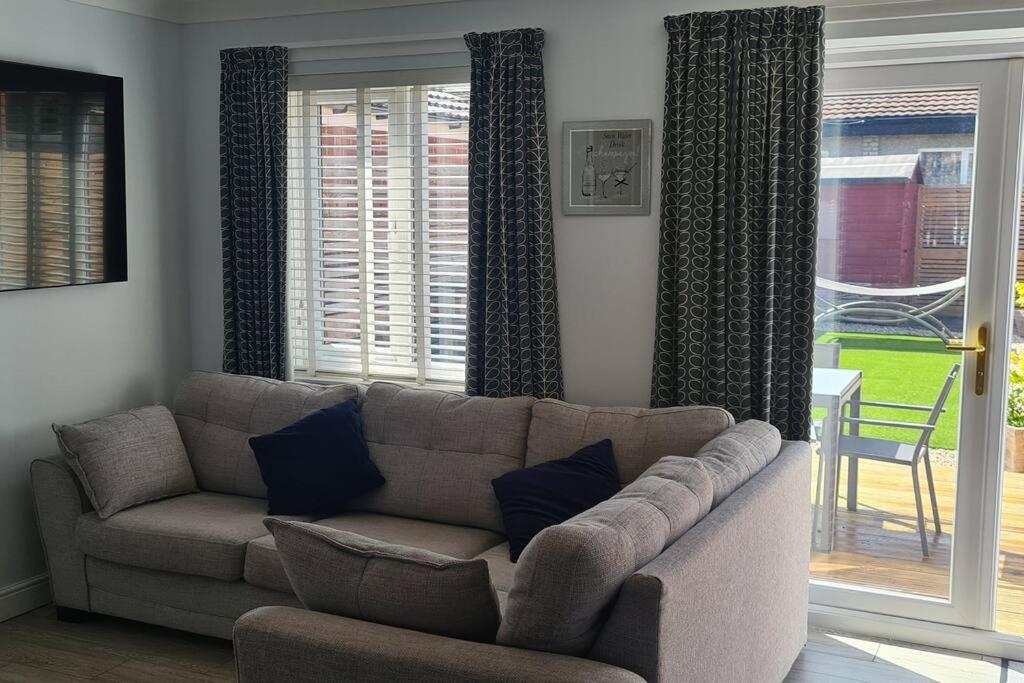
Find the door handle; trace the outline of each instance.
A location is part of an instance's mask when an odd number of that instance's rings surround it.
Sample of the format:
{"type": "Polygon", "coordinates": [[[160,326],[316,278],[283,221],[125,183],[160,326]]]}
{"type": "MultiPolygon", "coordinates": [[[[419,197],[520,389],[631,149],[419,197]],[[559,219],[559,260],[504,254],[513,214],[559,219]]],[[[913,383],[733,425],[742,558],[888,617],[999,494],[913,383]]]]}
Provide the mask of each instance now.
{"type": "Polygon", "coordinates": [[[976,343],[972,345],[965,344],[961,341],[956,341],[946,344],[946,349],[950,351],[977,353],[975,374],[974,393],[979,396],[984,395],[986,382],[987,368],[987,352],[986,347],[988,343],[988,327],[985,325],[981,325],[978,330],[976,343]]]}

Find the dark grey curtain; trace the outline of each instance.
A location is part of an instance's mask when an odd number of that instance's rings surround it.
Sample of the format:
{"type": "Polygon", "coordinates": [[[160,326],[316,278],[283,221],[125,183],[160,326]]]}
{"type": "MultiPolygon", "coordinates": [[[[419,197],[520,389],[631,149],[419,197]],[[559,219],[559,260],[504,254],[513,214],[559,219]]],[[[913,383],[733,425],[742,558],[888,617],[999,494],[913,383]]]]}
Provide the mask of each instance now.
{"type": "Polygon", "coordinates": [[[287,87],[288,53],[285,47],[253,47],[221,51],[220,137],[224,304],[224,346],[223,367],[226,372],[284,379],[286,374],[286,277],[287,87]]]}
{"type": "Polygon", "coordinates": [[[471,54],[469,189],[470,193],[466,386],[468,394],[498,397],[521,395],[561,398],[563,391],[551,207],[550,178],[543,70],[541,52],[545,35],[538,29],[521,29],[482,34],[468,33],[465,38],[471,54]]]}
{"type": "Polygon", "coordinates": [[[822,7],[784,8],[699,13],[665,18],[669,36],[664,126],[659,286],[652,396],[653,406],[707,404],[725,407],[739,420],[754,418],[772,422],[787,439],[806,439],[809,422],[813,337],[813,307],[822,81],[822,7]]]}

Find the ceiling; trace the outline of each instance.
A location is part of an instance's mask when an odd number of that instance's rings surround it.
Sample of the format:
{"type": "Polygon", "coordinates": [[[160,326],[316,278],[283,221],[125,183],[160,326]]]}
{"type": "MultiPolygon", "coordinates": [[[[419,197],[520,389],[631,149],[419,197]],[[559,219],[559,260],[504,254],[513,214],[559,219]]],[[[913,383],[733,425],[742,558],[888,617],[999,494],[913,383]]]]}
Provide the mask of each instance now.
{"type": "Polygon", "coordinates": [[[77,3],[183,24],[311,14],[450,2],[457,2],[465,0],[68,0],[77,3]]]}

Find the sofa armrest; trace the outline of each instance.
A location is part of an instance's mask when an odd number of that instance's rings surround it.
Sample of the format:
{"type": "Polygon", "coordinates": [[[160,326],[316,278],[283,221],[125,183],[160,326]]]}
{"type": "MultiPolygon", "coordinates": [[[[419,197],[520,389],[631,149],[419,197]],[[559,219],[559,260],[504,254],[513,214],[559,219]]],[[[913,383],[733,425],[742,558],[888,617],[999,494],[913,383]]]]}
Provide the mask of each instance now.
{"type": "Polygon", "coordinates": [[[806,443],[785,441],[776,459],[729,497],[665,551],[627,580],[589,657],[637,672],[650,683],[674,681],[782,681],[806,641],[811,527],[810,516],[810,447],[806,443]]]}
{"type": "Polygon", "coordinates": [[[37,459],[31,463],[30,472],[38,526],[49,571],[51,588],[55,603],[59,606],[89,611],[89,596],[85,570],[85,556],[76,548],[75,537],[76,520],[82,513],[90,510],[91,506],[78,480],[62,456],[37,459]]]}
{"type": "Polygon", "coordinates": [[[535,683],[644,683],[639,676],[617,667],[581,658],[460,640],[353,619],[286,607],[262,607],[246,613],[235,623],[233,637],[239,683],[326,681],[330,680],[390,683],[395,682],[453,683],[500,682],[535,683]]]}

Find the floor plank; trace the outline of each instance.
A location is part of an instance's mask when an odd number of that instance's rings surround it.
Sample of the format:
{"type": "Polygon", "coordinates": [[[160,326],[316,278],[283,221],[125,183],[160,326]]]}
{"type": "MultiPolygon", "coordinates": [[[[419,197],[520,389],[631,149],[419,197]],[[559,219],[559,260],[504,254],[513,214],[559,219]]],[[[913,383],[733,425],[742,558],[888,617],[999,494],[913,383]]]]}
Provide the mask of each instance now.
{"type": "Polygon", "coordinates": [[[147,661],[129,660],[123,664],[93,679],[99,681],[133,683],[228,683],[235,680],[233,668],[221,667],[219,673],[210,672],[206,673],[191,671],[183,668],[162,664],[157,664],[147,661]]]}
{"type": "Polygon", "coordinates": [[[90,678],[101,674],[127,661],[127,657],[117,653],[114,649],[63,635],[57,632],[40,634],[27,629],[18,628],[16,619],[0,625],[0,662],[20,665],[63,675],[90,678]]]}
{"type": "Polygon", "coordinates": [[[19,664],[11,664],[4,666],[0,665],[0,683],[81,683],[90,679],[56,673],[51,671],[19,664]]]}
{"type": "Polygon", "coordinates": [[[87,623],[88,628],[82,628],[82,624],[60,622],[56,620],[54,607],[48,606],[21,616],[18,620],[19,630],[26,633],[57,635],[67,638],[76,638],[100,647],[108,647],[110,643],[118,642],[118,653],[128,659],[150,662],[157,666],[170,666],[190,672],[205,673],[216,673],[223,668],[225,663],[232,660],[232,651],[230,643],[219,639],[181,632],[179,638],[167,639],[167,630],[160,627],[125,620],[100,618],[87,623]]]}
{"type": "Polygon", "coordinates": [[[0,683],[51,681],[55,683],[84,680],[159,683],[178,681],[185,683],[228,683],[236,680],[231,642],[111,617],[99,616],[84,623],[67,623],[58,621],[53,606],[46,606],[0,624],[0,683]]]}

